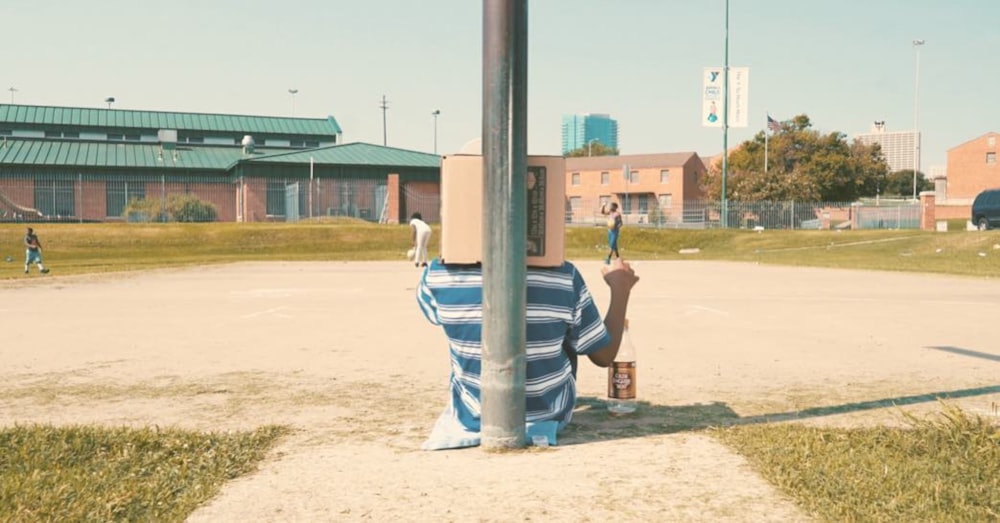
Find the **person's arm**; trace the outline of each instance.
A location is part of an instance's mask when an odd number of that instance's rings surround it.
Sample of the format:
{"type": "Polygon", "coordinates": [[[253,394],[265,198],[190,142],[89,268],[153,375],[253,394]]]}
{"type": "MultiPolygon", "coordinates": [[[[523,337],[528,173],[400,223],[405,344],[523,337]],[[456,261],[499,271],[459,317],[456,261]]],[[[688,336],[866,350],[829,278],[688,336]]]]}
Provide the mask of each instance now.
{"type": "Polygon", "coordinates": [[[611,264],[602,268],[602,274],[611,291],[611,299],[604,319],[604,323],[610,337],[609,343],[588,355],[591,362],[600,367],[607,367],[613,362],[618,352],[622,340],[628,303],[632,288],[639,279],[627,262],[617,259],[611,264]]]}

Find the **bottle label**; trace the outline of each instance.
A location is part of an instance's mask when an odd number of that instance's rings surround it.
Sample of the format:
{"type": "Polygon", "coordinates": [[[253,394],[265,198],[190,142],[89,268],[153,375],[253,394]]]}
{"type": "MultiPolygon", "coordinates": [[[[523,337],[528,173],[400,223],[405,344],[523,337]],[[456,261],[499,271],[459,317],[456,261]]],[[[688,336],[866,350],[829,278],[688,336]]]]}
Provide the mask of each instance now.
{"type": "Polygon", "coordinates": [[[630,400],[636,398],[636,361],[620,362],[615,361],[608,369],[609,374],[608,387],[608,397],[612,399],[630,400]]]}

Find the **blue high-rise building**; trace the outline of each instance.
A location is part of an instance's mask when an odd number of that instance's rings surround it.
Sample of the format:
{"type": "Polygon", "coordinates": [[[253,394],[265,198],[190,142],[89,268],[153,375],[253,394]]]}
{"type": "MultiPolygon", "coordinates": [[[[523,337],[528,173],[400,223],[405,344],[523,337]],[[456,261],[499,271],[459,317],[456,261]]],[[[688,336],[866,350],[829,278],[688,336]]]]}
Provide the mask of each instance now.
{"type": "Polygon", "coordinates": [[[613,119],[607,114],[578,114],[574,115],[562,115],[562,150],[563,154],[582,147],[586,147],[591,140],[606,147],[618,149],[618,126],[617,121],[613,119]]]}

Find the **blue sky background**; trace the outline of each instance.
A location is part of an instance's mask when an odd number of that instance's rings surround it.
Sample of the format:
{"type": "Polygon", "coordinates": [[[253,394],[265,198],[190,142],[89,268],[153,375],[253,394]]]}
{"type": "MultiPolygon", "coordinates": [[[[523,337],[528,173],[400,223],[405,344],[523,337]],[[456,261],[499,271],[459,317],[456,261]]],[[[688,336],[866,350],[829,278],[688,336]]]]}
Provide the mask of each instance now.
{"type": "MultiPolygon", "coordinates": [[[[451,153],[481,133],[482,2],[475,0],[285,0],[174,0],[168,3],[131,0],[7,0],[0,5],[5,47],[0,63],[0,101],[9,103],[12,86],[15,104],[106,107],[105,97],[115,96],[115,108],[273,115],[291,115],[293,87],[296,116],[337,117],[346,142],[383,143],[381,95],[389,99],[387,134],[389,146],[431,152],[434,138],[433,110],[438,109],[438,152],[451,153]]],[[[920,51],[920,126],[924,134],[922,167],[946,164],[946,150],[1000,126],[1000,4],[997,0],[730,0],[730,66],[750,66],[750,129],[730,129],[731,146],[762,130],[765,110],[779,121],[805,112],[820,131],[868,132],[873,120],[885,120],[889,131],[914,128],[915,54],[912,39],[926,39],[920,51]]],[[[529,153],[559,155],[561,114],[608,113],[619,122],[622,154],[691,151],[707,156],[721,152],[723,131],[700,126],[702,68],[723,64],[725,0],[534,0],[529,3],[529,153]]]]}

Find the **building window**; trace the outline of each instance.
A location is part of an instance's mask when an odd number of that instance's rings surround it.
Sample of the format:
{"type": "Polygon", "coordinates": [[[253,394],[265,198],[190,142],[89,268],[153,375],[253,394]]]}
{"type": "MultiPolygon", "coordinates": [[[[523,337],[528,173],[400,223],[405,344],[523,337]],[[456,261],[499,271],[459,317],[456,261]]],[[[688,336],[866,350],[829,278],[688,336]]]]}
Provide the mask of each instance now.
{"type": "Polygon", "coordinates": [[[204,137],[198,136],[189,136],[191,137],[187,137],[185,141],[188,143],[203,144],[204,142],[204,137]]]}
{"type": "Polygon", "coordinates": [[[668,209],[672,207],[672,194],[661,194],[658,199],[660,208],[663,209],[668,209]]]}
{"type": "Polygon", "coordinates": [[[660,182],[661,184],[665,184],[669,183],[669,176],[670,172],[669,169],[664,169],[660,171],[660,182]]]}
{"type": "Polygon", "coordinates": [[[58,131],[48,131],[48,130],[44,132],[44,137],[47,138],[60,138],[62,137],[62,133],[58,131]]]}
{"type": "Polygon", "coordinates": [[[638,209],[640,214],[648,213],[648,205],[649,201],[648,194],[639,194],[638,197],[638,209]]]}
{"type": "Polygon", "coordinates": [[[34,189],[34,207],[46,216],[53,217],[69,217],[75,215],[75,199],[74,182],[70,180],[43,180],[35,180],[34,189]]]}
{"type": "Polygon", "coordinates": [[[600,177],[601,185],[605,186],[609,185],[610,179],[610,175],[608,171],[605,171],[601,172],[600,177]]]}
{"type": "Polygon", "coordinates": [[[128,141],[140,141],[141,137],[139,134],[126,134],[125,136],[125,140],[128,141]]]}
{"type": "MultiPolygon", "coordinates": [[[[134,200],[140,200],[145,198],[146,194],[146,184],[141,182],[117,181],[108,181],[106,184],[106,216],[111,217],[117,217],[130,218],[124,215],[128,203],[134,200]]],[[[149,216],[144,216],[144,220],[151,220],[155,221],[157,217],[149,216]]]]}
{"type": "Polygon", "coordinates": [[[111,133],[107,134],[107,140],[112,141],[123,141],[125,137],[121,134],[109,134],[111,133]]]}
{"type": "Polygon", "coordinates": [[[581,184],[580,173],[572,173],[571,178],[572,187],[573,186],[578,186],[581,184]]]}
{"type": "Polygon", "coordinates": [[[994,152],[987,152],[986,155],[986,164],[991,165],[996,163],[996,153],[994,152]]]}
{"type": "Polygon", "coordinates": [[[78,132],[63,132],[63,138],[69,138],[78,139],[80,136],[78,132]]]}
{"type": "Polygon", "coordinates": [[[578,212],[582,205],[582,198],[578,196],[573,196],[575,197],[570,197],[570,205],[571,209],[574,213],[578,212]]]}
{"type": "Polygon", "coordinates": [[[284,216],[286,212],[285,205],[285,196],[286,184],[281,180],[276,182],[268,182],[266,189],[266,214],[269,216],[284,216]]]}
{"type": "Polygon", "coordinates": [[[10,129],[0,129],[0,136],[12,136],[14,132],[10,129]]]}
{"type": "Polygon", "coordinates": [[[629,180],[630,183],[639,183],[639,171],[630,171],[630,175],[629,180]]]}
{"type": "Polygon", "coordinates": [[[620,209],[623,214],[632,214],[632,203],[635,197],[626,193],[618,199],[621,201],[620,209]]]}

